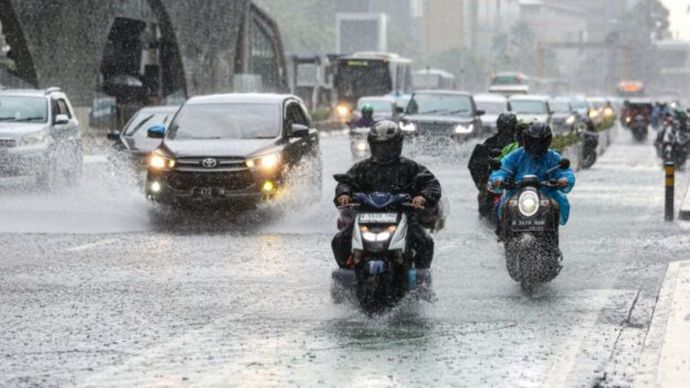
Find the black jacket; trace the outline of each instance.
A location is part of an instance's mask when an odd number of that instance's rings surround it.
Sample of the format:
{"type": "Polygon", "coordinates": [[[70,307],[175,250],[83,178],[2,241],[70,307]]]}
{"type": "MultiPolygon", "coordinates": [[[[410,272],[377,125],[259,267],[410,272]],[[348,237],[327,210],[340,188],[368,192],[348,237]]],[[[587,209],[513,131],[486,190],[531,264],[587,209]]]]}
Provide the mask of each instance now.
{"type": "Polygon", "coordinates": [[[483,190],[490,174],[489,167],[489,163],[492,157],[495,157],[492,154],[497,151],[500,153],[505,147],[511,144],[515,141],[513,137],[497,134],[490,137],[482,144],[476,146],[469,160],[468,167],[474,182],[478,190],[483,190]]]}
{"type": "Polygon", "coordinates": [[[401,157],[398,162],[384,165],[375,163],[369,159],[364,160],[354,165],[346,174],[347,178],[339,183],[336,188],[336,199],[342,195],[352,196],[355,192],[371,193],[376,192],[407,193],[414,197],[420,195],[424,197],[430,206],[435,206],[441,198],[441,186],[437,178],[425,167],[409,159],[401,157]]]}

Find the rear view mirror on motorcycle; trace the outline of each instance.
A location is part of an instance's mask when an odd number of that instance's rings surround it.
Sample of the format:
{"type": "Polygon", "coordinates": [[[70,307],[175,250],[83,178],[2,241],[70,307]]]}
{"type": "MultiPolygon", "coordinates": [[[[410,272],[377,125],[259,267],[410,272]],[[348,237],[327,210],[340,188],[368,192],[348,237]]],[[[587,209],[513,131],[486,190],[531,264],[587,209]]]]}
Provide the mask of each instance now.
{"type": "Polygon", "coordinates": [[[561,169],[565,170],[570,168],[571,166],[571,162],[569,159],[565,158],[562,158],[559,163],[560,169],[561,169]]]}
{"type": "Polygon", "coordinates": [[[501,161],[497,158],[493,158],[491,159],[490,159],[489,163],[491,170],[495,171],[500,170],[502,166],[501,161]]]}

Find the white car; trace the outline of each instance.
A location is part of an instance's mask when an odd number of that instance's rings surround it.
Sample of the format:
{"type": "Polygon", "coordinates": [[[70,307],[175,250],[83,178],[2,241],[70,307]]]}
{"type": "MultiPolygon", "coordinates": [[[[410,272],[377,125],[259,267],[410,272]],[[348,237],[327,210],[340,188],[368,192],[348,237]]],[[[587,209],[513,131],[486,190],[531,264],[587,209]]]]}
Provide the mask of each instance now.
{"type": "Polygon", "coordinates": [[[473,97],[478,110],[485,111],[481,118],[482,127],[485,134],[492,134],[497,132],[497,120],[500,114],[511,110],[508,100],[505,96],[498,94],[478,94],[473,97]]]}
{"type": "Polygon", "coordinates": [[[536,120],[552,125],[552,117],[553,113],[549,104],[549,97],[536,95],[515,95],[510,98],[509,101],[512,111],[517,115],[518,119],[526,120],[527,121],[536,120]]]}

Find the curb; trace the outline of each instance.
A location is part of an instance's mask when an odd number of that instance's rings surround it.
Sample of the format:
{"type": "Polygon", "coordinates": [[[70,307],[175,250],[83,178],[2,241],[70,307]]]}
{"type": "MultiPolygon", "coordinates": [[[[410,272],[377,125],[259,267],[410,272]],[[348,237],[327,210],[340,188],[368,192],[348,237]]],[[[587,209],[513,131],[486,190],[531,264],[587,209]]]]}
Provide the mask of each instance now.
{"type": "Polygon", "coordinates": [[[639,388],[685,387],[690,379],[690,342],[688,336],[690,329],[690,261],[670,263],[660,290],[648,332],[645,339],[638,370],[632,387],[639,388]]]}

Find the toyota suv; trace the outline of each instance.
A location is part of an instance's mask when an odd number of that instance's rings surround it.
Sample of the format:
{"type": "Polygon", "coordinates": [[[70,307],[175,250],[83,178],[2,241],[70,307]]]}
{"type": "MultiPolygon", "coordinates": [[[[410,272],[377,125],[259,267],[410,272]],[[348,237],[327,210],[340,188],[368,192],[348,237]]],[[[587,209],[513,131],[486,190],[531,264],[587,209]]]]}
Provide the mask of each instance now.
{"type": "Polygon", "coordinates": [[[34,176],[40,184],[48,184],[61,175],[73,183],[80,177],[83,159],[78,123],[71,105],[66,95],[58,87],[45,90],[0,90],[0,177],[17,176],[34,176]]]}
{"type": "Polygon", "coordinates": [[[290,95],[264,94],[225,94],[195,97],[190,99],[180,108],[167,129],[162,125],[155,125],[147,130],[148,137],[162,139],[161,145],[150,155],[147,171],[146,195],[150,200],[165,204],[224,203],[230,205],[253,203],[272,197],[286,185],[288,174],[298,166],[315,161],[305,166],[306,176],[314,191],[320,192],[321,178],[321,166],[318,135],[300,98],[290,95]]]}

